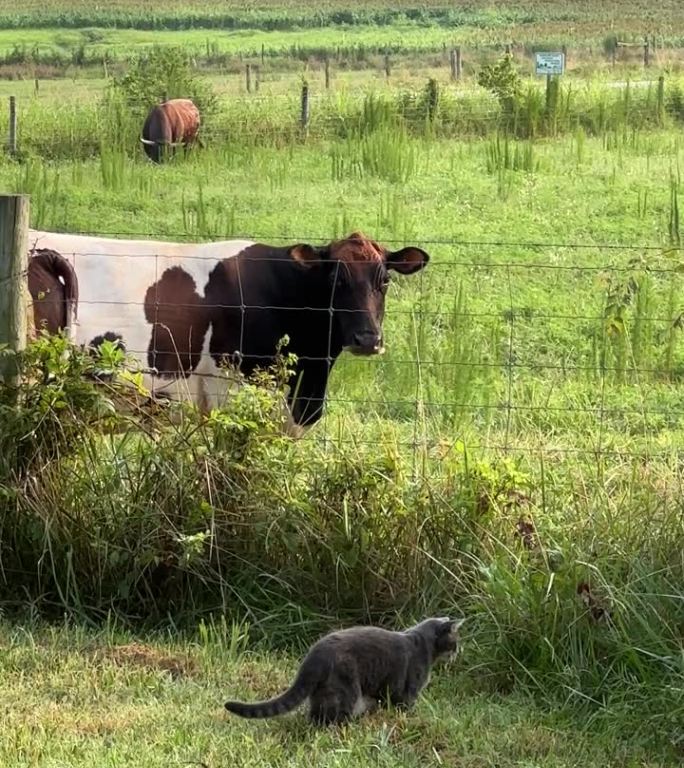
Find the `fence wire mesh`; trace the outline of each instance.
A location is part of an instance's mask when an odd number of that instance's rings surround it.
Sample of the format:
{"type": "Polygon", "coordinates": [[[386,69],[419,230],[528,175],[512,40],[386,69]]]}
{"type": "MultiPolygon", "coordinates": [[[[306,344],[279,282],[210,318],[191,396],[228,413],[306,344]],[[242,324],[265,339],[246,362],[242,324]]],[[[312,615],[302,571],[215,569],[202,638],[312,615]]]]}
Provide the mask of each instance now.
{"type": "MultiPolygon", "coordinates": [[[[238,349],[223,350],[267,367],[276,351],[247,349],[245,334],[254,332],[244,318],[262,312],[278,325],[279,336],[289,335],[292,318],[303,315],[311,329],[326,328],[327,342],[314,354],[305,350],[300,359],[303,364],[320,364],[331,370],[324,417],[305,437],[333,446],[387,443],[412,452],[418,462],[423,451],[434,457],[459,442],[476,449],[515,454],[623,457],[678,456],[677,437],[684,425],[684,398],[679,386],[684,368],[684,351],[680,337],[684,307],[680,304],[682,267],[680,249],[650,244],[528,242],[511,240],[476,241],[434,237],[414,243],[426,250],[437,246],[440,255],[414,276],[397,276],[388,289],[383,331],[387,351],[383,356],[357,357],[344,351],[338,358],[332,340],[338,325],[368,311],[366,307],[342,307],[334,304],[341,277],[338,263],[329,297],[309,296],[295,305],[245,297],[239,280],[239,301],[218,301],[203,294],[202,280],[219,260],[198,250],[174,258],[131,245],[108,254],[104,243],[63,254],[76,267],[80,292],[77,343],[86,344],[101,333],[117,331],[117,317],[123,328],[137,328],[125,348],[149,374],[149,361],[168,354],[168,349],[157,349],[146,309],[145,293],[171,265],[185,265],[196,281],[197,301],[155,299],[155,311],[192,314],[200,303],[206,311],[234,311],[231,322],[240,322],[238,349]],[[88,264],[96,252],[98,264],[115,263],[105,285],[88,264]]],[[[326,242],[329,238],[309,235],[296,238],[251,236],[245,240],[285,245],[326,242]]],[[[102,232],[97,237],[187,240],[178,233],[102,232]]],[[[194,367],[224,383],[220,373],[205,371],[213,358],[206,344],[193,352],[194,367]]],[[[387,249],[404,247],[402,240],[383,240],[387,249]]],[[[263,258],[259,269],[269,269],[269,258],[263,258]]],[[[188,346],[178,337],[177,349],[188,346]]]]}

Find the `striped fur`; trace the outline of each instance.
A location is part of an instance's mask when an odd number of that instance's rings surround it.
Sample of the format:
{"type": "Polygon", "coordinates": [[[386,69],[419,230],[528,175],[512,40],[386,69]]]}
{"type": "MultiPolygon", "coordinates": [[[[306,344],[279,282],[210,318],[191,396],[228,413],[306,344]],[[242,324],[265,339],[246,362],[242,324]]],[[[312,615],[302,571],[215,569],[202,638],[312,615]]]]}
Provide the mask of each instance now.
{"type": "Polygon", "coordinates": [[[285,714],[297,708],[307,699],[318,684],[322,676],[328,674],[329,665],[325,664],[321,665],[317,657],[309,654],[303,662],[292,686],[280,695],[268,700],[252,703],[229,701],[224,705],[227,710],[242,717],[253,719],[269,718],[285,714]]]}

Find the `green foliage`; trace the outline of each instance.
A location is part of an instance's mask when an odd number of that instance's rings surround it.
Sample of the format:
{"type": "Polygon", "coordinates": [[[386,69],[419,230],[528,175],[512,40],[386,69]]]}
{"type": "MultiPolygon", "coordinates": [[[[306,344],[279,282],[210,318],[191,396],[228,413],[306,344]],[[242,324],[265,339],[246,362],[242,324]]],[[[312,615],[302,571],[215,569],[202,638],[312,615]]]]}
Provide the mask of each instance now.
{"type": "Polygon", "coordinates": [[[435,119],[439,108],[440,98],[440,91],[438,83],[435,78],[429,78],[424,90],[423,96],[426,118],[431,121],[435,119]]]}
{"type": "MultiPolygon", "coordinates": [[[[86,768],[111,764],[157,766],[169,764],[169,754],[213,768],[229,762],[237,768],[284,765],[283,752],[289,768],[342,768],[413,768],[424,765],[495,765],[499,768],[542,765],[552,768],[576,768],[579,758],[583,768],[680,768],[680,710],[661,711],[666,690],[645,689],[639,706],[633,706],[618,686],[602,708],[532,700],[527,690],[486,691],[486,671],[472,663],[473,631],[463,626],[463,651],[452,666],[436,668],[429,685],[409,714],[390,709],[358,720],[349,728],[309,728],[301,711],[286,717],[281,725],[261,727],[255,738],[255,724],[218,715],[219,704],[228,697],[251,700],[286,686],[293,678],[306,645],[301,640],[286,654],[255,646],[246,623],[207,618],[189,631],[132,632],[111,616],[100,628],[86,627],[64,620],[51,625],[23,615],[20,626],[6,619],[0,622],[0,698],[11,703],[0,725],[0,763],[4,766],[62,766],[86,768]],[[35,721],[50,725],[58,717],[60,727],[35,727],[35,721]]],[[[392,627],[402,626],[398,619],[388,624],[392,627]]]]}
{"type": "Polygon", "coordinates": [[[104,364],[110,376],[122,367],[123,357],[106,341],[99,353],[90,354],[73,347],[64,336],[50,337],[42,333],[19,357],[4,349],[3,356],[14,358],[20,380],[13,384],[0,384],[0,483],[11,483],[15,477],[24,477],[43,463],[55,460],[73,444],[78,442],[83,430],[109,427],[115,411],[114,404],[107,391],[95,385],[93,378],[101,372],[104,364]]]}
{"type": "Polygon", "coordinates": [[[610,34],[603,39],[603,49],[604,53],[608,56],[612,56],[617,52],[618,48],[618,37],[614,34],[610,34]]]}
{"type": "Polygon", "coordinates": [[[477,80],[480,86],[490,91],[495,95],[499,102],[503,113],[507,117],[512,119],[522,92],[522,77],[514,66],[512,54],[504,54],[495,64],[487,65],[479,72],[477,80]]]}
{"type": "Polygon", "coordinates": [[[283,436],[282,389],[293,360],[287,356],[249,382],[221,409],[204,418],[182,405],[153,414],[111,400],[113,391],[124,397],[113,375],[125,361],[116,344],[103,345],[94,360],[68,348],[63,340],[40,339],[30,346],[22,362],[22,384],[2,390],[3,475],[0,479],[0,555],[4,567],[0,596],[7,599],[20,590],[40,612],[67,611],[97,619],[113,612],[134,622],[157,623],[172,614],[177,627],[213,610],[240,619],[248,612],[272,645],[312,636],[334,621],[380,620],[391,614],[420,615],[453,607],[472,618],[478,644],[468,652],[472,663],[499,686],[521,681],[549,699],[548,682],[559,690],[573,688],[584,702],[610,699],[615,685],[666,685],[668,707],[678,707],[676,692],[684,674],[677,628],[684,623],[681,592],[684,531],[675,495],[659,497],[658,484],[678,481],[663,469],[635,476],[635,465],[613,469],[610,482],[621,503],[619,514],[601,498],[568,502],[569,478],[584,486],[586,466],[534,469],[522,460],[473,453],[459,440],[425,463],[419,477],[411,471],[409,459],[386,443],[333,447],[317,441],[292,441],[283,436]],[[95,373],[111,382],[105,391],[81,376],[95,373]],[[32,432],[21,453],[11,448],[18,434],[32,432]],[[649,527],[635,525],[647,509],[649,527]],[[607,668],[600,659],[615,659],[607,668]]]}
{"type": "MultiPolygon", "coordinates": [[[[577,134],[578,125],[587,136],[606,136],[616,132],[649,130],[684,118],[684,109],[679,107],[680,80],[672,77],[663,88],[620,88],[590,84],[581,90],[554,81],[553,99],[546,101],[543,87],[533,81],[525,83],[511,113],[504,112],[495,96],[478,91],[457,91],[426,86],[312,98],[308,142],[350,139],[358,143],[382,126],[395,133],[430,139],[493,136],[502,130],[521,138],[577,134]]],[[[52,160],[77,160],[102,156],[101,174],[110,188],[123,190],[142,181],[126,178],[129,167],[122,163],[122,155],[143,159],[139,143],[141,124],[148,107],[132,106],[118,86],[108,89],[100,104],[65,98],[56,106],[40,99],[23,98],[18,101],[20,131],[18,148],[29,162],[36,157],[52,160]]],[[[200,103],[210,104],[209,114],[202,113],[204,143],[228,157],[243,154],[248,147],[296,147],[301,141],[298,104],[279,95],[256,97],[242,94],[218,99],[212,95],[200,103]]],[[[157,81],[135,81],[148,95],[146,104],[159,101],[157,81]]],[[[28,174],[32,194],[44,195],[43,182],[28,174]]]]}
{"type": "Polygon", "coordinates": [[[115,78],[111,86],[114,94],[133,110],[141,114],[145,114],[165,97],[169,99],[178,98],[190,98],[195,102],[203,118],[210,116],[216,109],[216,97],[210,84],[196,72],[188,52],[179,47],[155,46],[132,60],[125,74],[115,78]]]}
{"type": "MultiPolygon", "coordinates": [[[[181,619],[187,612],[214,609],[236,613],[247,600],[255,611],[268,611],[273,603],[294,603],[315,613],[377,616],[398,607],[398,599],[423,608],[432,590],[444,596],[433,564],[470,538],[465,519],[476,510],[469,494],[456,487],[436,506],[421,483],[407,483],[402,466],[389,452],[320,451],[308,443],[295,444],[282,436],[284,386],[293,360],[287,356],[245,383],[224,408],[202,419],[193,409],[175,405],[155,415],[137,407],[133,391],[117,384],[124,358],[117,345],[104,343],[94,358],[69,347],[63,339],[39,338],[22,359],[22,380],[16,388],[3,386],[0,425],[4,448],[0,492],[5,534],[0,536],[0,553],[7,573],[20,573],[23,587],[47,612],[52,604],[98,616],[110,610],[158,621],[171,610],[181,619]],[[459,525],[450,522],[454,505],[464,507],[459,525]],[[84,378],[95,375],[109,382],[106,388],[84,378]]],[[[15,589],[7,575],[0,591],[15,589]]]]}
{"type": "MultiPolygon", "coordinates": [[[[471,684],[501,691],[520,684],[550,704],[577,702],[595,725],[621,705],[645,715],[635,726],[671,740],[681,717],[682,531],[679,455],[683,426],[680,382],[684,369],[679,248],[631,261],[642,242],[679,242],[678,178],[666,183],[681,150],[676,131],[656,131],[658,95],[647,88],[560,87],[554,107],[560,139],[553,141],[494,140],[494,129],[508,126],[494,95],[444,87],[428,122],[425,81],[373,97],[341,94],[313,99],[310,143],[298,143],[296,99],[231,97],[215,122],[209,150],[180,167],[151,168],[130,158],[140,126],[126,127],[127,106],[119,102],[123,144],[100,146],[111,113],[83,103],[51,109],[41,98],[20,100],[22,135],[29,159],[0,166],[6,188],[31,191],[33,226],[68,231],[132,232],[169,239],[245,236],[286,243],[363,230],[385,243],[425,243],[431,266],[417,277],[392,281],[385,320],[387,354],[373,361],[342,355],[331,377],[327,417],[299,444],[283,439],[279,377],[251,380],[226,408],[203,419],[184,407],[125,416],[109,381],[95,392],[80,373],[108,375],[121,363],[118,350],[104,347],[96,364],[86,358],[63,373],[61,352],[50,364],[67,383],[49,382],[58,405],[16,390],[1,413],[0,553],[2,602],[25,600],[51,617],[68,613],[99,620],[111,611],[136,622],[191,624],[197,615],[216,611],[253,621],[255,634],[274,644],[298,644],[333,624],[455,610],[473,619],[466,650],[471,684]]],[[[550,133],[543,88],[528,85],[514,115],[514,135],[536,137],[550,133]]],[[[664,103],[676,106],[678,78],[668,77],[664,103]]]]}
{"type": "Polygon", "coordinates": [[[534,145],[531,141],[524,142],[515,142],[510,140],[507,135],[502,136],[498,135],[486,145],[486,164],[488,173],[495,174],[510,170],[516,171],[535,172],[538,168],[538,161],[535,160],[534,145]]]}

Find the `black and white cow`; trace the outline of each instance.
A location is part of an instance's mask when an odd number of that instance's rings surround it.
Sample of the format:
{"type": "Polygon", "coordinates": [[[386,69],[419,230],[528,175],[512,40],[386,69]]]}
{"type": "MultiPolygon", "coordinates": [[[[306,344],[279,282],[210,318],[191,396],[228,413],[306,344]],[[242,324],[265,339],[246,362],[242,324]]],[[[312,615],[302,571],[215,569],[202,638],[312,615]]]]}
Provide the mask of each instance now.
{"type": "MultiPolygon", "coordinates": [[[[417,246],[390,251],[358,232],[322,247],[303,244],[279,247],[239,240],[199,244],[125,240],[30,231],[30,243],[35,252],[52,252],[70,263],[77,277],[77,320],[69,332],[76,343],[90,346],[105,338],[119,338],[127,353],[138,358],[145,372],[145,385],[153,394],[192,399],[203,411],[218,406],[228,393],[224,362],[226,358],[237,359],[245,375],[274,361],[278,342],[286,334],[290,340],[288,350],[299,358],[290,388],[289,405],[294,425],[305,428],[321,418],[330,370],[343,349],[358,355],[374,355],[383,352],[382,327],[386,293],[392,271],[408,276],[424,268],[430,257],[417,246]]],[[[35,325],[41,324],[41,308],[34,295],[35,325]]],[[[54,291],[67,290],[55,271],[54,291]]]]}

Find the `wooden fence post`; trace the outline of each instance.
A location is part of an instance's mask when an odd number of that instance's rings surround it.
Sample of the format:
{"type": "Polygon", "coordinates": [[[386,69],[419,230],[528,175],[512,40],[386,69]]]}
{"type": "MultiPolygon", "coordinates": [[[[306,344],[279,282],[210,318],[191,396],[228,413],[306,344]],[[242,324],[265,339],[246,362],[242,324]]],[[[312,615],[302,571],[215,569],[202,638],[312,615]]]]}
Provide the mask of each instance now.
{"type": "Polygon", "coordinates": [[[39,91],[39,80],[40,79],[36,78],[34,80],[34,91],[36,96],[38,95],[39,91]]]}
{"type": "Polygon", "coordinates": [[[261,64],[264,65],[265,61],[265,45],[266,44],[262,43],[261,48],[261,64]]]}
{"type": "Polygon", "coordinates": [[[330,88],[330,63],[328,55],[326,54],[324,65],[325,71],[325,88],[328,89],[330,88]]]}
{"type": "Polygon", "coordinates": [[[9,125],[8,146],[8,150],[11,155],[16,155],[17,149],[17,124],[16,101],[15,96],[9,96],[9,125]]]}
{"type": "Polygon", "coordinates": [[[245,68],[246,87],[247,93],[251,93],[252,88],[251,75],[251,65],[248,63],[245,68]]]}
{"type": "Polygon", "coordinates": [[[664,124],[665,116],[665,95],[664,76],[662,73],[658,79],[658,83],[656,97],[657,114],[658,124],[662,126],[664,124]]]}
{"type": "Polygon", "coordinates": [[[385,54],[385,70],[386,78],[389,79],[391,74],[391,67],[390,58],[389,54],[385,54]]]}
{"type": "Polygon", "coordinates": [[[451,80],[460,80],[461,76],[461,51],[460,47],[456,47],[451,49],[450,54],[450,58],[451,80]]]}
{"type": "MultiPolygon", "coordinates": [[[[28,289],[28,255],[29,197],[25,195],[2,195],[0,200],[0,346],[7,345],[12,351],[21,352],[26,346],[30,326],[29,321],[30,299],[28,289]]],[[[15,361],[11,359],[0,362],[0,377],[9,384],[16,378],[17,372],[15,361]]]]}
{"type": "Polygon", "coordinates": [[[649,46],[650,46],[648,38],[645,38],[644,41],[643,51],[644,51],[643,55],[644,67],[648,69],[650,62],[650,53],[649,46]]]}
{"type": "Polygon", "coordinates": [[[255,92],[258,92],[260,85],[260,67],[256,65],[254,67],[254,86],[255,92]]]}
{"type": "Polygon", "coordinates": [[[308,130],[309,116],[309,90],[307,81],[303,81],[301,95],[301,109],[300,118],[301,126],[304,131],[308,130]]]}

